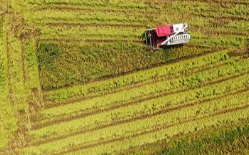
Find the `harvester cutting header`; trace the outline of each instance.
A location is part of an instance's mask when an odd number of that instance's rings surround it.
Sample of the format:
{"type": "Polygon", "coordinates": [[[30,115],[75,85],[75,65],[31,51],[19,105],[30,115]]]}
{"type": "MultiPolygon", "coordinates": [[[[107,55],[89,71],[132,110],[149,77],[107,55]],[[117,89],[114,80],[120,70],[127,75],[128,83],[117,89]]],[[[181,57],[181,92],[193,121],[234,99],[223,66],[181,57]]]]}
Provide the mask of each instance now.
{"type": "Polygon", "coordinates": [[[163,25],[159,26],[156,28],[146,30],[145,35],[145,40],[146,44],[150,46],[154,50],[156,50],[162,47],[162,46],[166,46],[182,44],[189,42],[190,38],[191,38],[190,34],[187,29],[188,27],[188,25],[184,23],[180,24],[168,25],[163,25]]]}

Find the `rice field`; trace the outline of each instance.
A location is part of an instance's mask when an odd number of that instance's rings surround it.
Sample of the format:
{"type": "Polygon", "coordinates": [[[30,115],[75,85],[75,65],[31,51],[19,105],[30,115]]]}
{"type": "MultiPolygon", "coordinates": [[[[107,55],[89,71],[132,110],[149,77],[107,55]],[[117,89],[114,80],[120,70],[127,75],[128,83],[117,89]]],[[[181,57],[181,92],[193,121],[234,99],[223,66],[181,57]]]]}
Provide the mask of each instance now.
{"type": "Polygon", "coordinates": [[[237,155],[237,148],[246,149],[241,153],[246,153],[248,132],[249,102],[249,54],[246,48],[246,44],[249,34],[249,2],[245,0],[234,1],[230,0],[131,0],[127,1],[119,0],[97,0],[93,1],[79,0],[27,0],[23,1],[11,0],[1,0],[0,5],[0,94],[0,154],[49,155],[75,154],[84,155],[123,154],[181,154],[210,154],[215,153],[206,151],[214,145],[218,154],[228,150],[237,155]],[[143,43],[143,32],[147,29],[166,23],[183,23],[188,23],[192,38],[188,44],[153,51],[143,43]]]}

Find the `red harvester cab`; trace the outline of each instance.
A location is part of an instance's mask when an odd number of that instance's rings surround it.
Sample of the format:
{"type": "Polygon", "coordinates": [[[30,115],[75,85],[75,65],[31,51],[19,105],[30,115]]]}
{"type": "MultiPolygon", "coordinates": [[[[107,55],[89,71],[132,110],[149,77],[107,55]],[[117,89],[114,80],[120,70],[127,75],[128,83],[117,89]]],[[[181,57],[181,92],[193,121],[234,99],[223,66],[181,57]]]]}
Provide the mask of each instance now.
{"type": "Polygon", "coordinates": [[[151,46],[153,50],[159,49],[162,46],[168,46],[172,45],[183,44],[189,42],[190,38],[190,34],[187,30],[188,25],[186,24],[177,24],[173,25],[162,25],[157,27],[157,28],[146,30],[145,35],[146,39],[145,41],[147,45],[151,46]]]}

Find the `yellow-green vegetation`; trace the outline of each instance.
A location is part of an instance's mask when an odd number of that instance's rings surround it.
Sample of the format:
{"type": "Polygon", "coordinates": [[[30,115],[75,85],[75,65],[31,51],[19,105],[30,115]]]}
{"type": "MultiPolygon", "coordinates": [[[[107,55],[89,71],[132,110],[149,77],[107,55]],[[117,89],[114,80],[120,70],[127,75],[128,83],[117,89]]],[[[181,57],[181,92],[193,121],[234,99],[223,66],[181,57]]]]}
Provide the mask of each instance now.
{"type": "Polygon", "coordinates": [[[35,29],[32,27],[25,24],[21,16],[17,14],[10,8],[7,9],[7,7],[10,3],[7,1],[4,1],[0,3],[4,10],[2,15],[1,13],[0,24],[0,66],[0,79],[1,77],[0,84],[0,111],[1,109],[0,118],[0,142],[0,150],[8,144],[15,143],[10,141],[11,137],[10,135],[18,129],[22,130],[21,133],[15,133],[20,141],[28,133],[27,129],[30,128],[30,123],[28,119],[26,119],[29,115],[29,108],[28,103],[35,103],[39,97],[32,96],[34,90],[40,88],[39,80],[38,65],[36,60],[35,49],[35,29]]]}
{"type": "Polygon", "coordinates": [[[83,1],[37,1],[30,0],[23,2],[16,2],[15,7],[18,11],[22,12],[27,22],[35,25],[41,30],[41,36],[37,52],[39,64],[41,87],[46,90],[71,86],[77,84],[83,84],[108,77],[120,75],[125,73],[152,67],[158,64],[164,64],[172,60],[200,54],[204,52],[217,50],[217,48],[225,48],[242,46],[248,34],[248,19],[247,14],[248,7],[246,2],[237,4],[230,2],[208,1],[196,1],[195,5],[188,1],[165,1],[163,2],[155,0],[151,1],[147,0],[140,1],[136,0],[124,1],[120,0],[108,1],[98,0],[93,2],[83,1]],[[145,29],[150,28],[163,23],[178,23],[180,22],[187,22],[191,27],[192,40],[189,44],[180,48],[170,48],[166,50],[153,52],[148,50],[142,43],[141,36],[145,29]]]}
{"type": "Polygon", "coordinates": [[[168,1],[154,0],[53,0],[2,0],[0,4],[0,141],[0,154],[44,155],[49,154],[57,155],[68,154],[91,155],[114,154],[151,154],[156,153],[163,154],[218,154],[234,150],[234,153],[248,153],[248,124],[249,114],[249,57],[246,46],[249,34],[249,4],[248,0],[240,0],[236,1],[228,0],[172,0],[168,1]],[[142,36],[145,30],[161,24],[188,22],[192,38],[188,44],[153,51],[144,45],[142,36]],[[138,148],[146,145],[144,152],[140,152],[138,148]],[[243,151],[234,148],[243,144],[243,151]],[[151,150],[151,146],[157,146],[156,151],[151,150]],[[218,149],[209,152],[213,147],[218,149]],[[236,124],[235,128],[230,124],[236,124]]]}
{"type": "Polygon", "coordinates": [[[249,134],[249,130],[248,121],[247,121],[242,125],[237,125],[232,123],[227,126],[223,126],[223,128],[219,127],[220,128],[211,128],[211,132],[203,133],[204,131],[201,133],[197,133],[182,139],[173,142],[170,147],[161,153],[158,153],[158,155],[173,155],[177,154],[181,155],[186,154],[220,154],[248,154],[249,152],[248,146],[249,144],[249,140],[248,138],[249,134]]]}
{"type": "Polygon", "coordinates": [[[242,120],[238,123],[239,122],[230,122],[225,125],[221,126],[215,126],[211,127],[195,132],[189,133],[191,134],[179,135],[175,136],[170,142],[164,140],[159,143],[148,144],[143,146],[134,147],[122,153],[122,155],[142,155],[146,154],[167,155],[173,155],[177,154],[182,155],[187,155],[191,154],[195,155],[204,154],[248,154],[249,149],[248,148],[249,140],[248,138],[249,134],[248,119],[242,120]],[[165,151],[161,151],[163,146],[165,151]]]}
{"type": "Polygon", "coordinates": [[[13,110],[10,104],[11,103],[10,101],[9,94],[10,89],[8,85],[9,84],[8,71],[8,56],[6,50],[7,50],[5,45],[6,43],[6,35],[4,29],[4,22],[5,22],[3,18],[1,18],[0,21],[0,37],[1,35],[0,42],[0,89],[1,90],[0,97],[0,112],[1,110],[0,117],[0,141],[1,141],[0,145],[0,149],[2,149],[8,142],[10,138],[10,134],[15,130],[16,130],[16,118],[15,118],[13,110]]]}

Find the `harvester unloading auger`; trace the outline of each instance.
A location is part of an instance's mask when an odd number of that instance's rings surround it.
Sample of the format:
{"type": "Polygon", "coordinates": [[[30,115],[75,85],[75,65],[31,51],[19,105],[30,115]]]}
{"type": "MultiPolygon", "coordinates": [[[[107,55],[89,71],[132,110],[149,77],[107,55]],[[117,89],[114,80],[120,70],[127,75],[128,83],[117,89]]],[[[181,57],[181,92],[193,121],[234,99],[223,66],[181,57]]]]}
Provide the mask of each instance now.
{"type": "Polygon", "coordinates": [[[146,44],[150,46],[154,50],[156,50],[164,46],[166,46],[182,44],[189,42],[190,38],[191,38],[190,34],[187,29],[188,27],[189,26],[185,23],[181,23],[183,24],[166,25],[162,25],[157,27],[158,28],[149,29],[145,31],[145,40],[146,44]]]}

